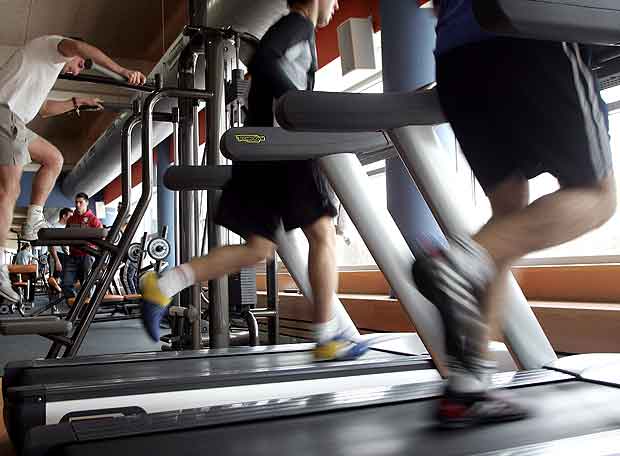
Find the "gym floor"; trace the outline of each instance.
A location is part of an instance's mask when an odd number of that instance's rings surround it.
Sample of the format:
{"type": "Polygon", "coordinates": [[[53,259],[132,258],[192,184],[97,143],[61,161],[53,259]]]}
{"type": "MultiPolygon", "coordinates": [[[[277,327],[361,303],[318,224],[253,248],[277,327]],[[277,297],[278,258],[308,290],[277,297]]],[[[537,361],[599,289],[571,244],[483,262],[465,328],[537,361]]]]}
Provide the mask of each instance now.
{"type": "MultiPolygon", "coordinates": [[[[152,342],[145,334],[140,319],[123,321],[98,323],[92,325],[80,351],[80,355],[88,355],[160,351],[161,344],[152,342]]],[[[25,360],[37,358],[44,358],[49,348],[51,342],[41,336],[11,336],[0,338],[0,378],[3,374],[4,367],[7,362],[25,360]]],[[[12,448],[5,431],[4,423],[0,421],[0,455],[5,456],[14,455],[12,448]]],[[[2,398],[0,394],[0,410],[2,407],[2,398]]]]}
{"type": "MultiPolygon", "coordinates": [[[[152,342],[147,336],[139,319],[123,321],[98,323],[92,325],[80,350],[79,355],[84,356],[88,355],[160,351],[161,344],[152,342]]],[[[45,357],[51,344],[49,340],[39,336],[12,336],[0,338],[0,377],[3,373],[6,362],[32,359],[45,357]]]]}

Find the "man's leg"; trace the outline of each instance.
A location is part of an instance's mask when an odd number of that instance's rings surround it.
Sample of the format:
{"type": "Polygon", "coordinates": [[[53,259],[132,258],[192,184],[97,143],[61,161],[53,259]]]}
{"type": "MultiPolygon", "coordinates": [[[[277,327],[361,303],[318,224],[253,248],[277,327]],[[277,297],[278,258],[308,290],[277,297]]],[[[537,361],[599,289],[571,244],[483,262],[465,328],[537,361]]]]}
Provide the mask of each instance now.
{"type": "Polygon", "coordinates": [[[309,243],[308,266],[309,278],[313,293],[314,302],[313,319],[315,324],[325,324],[333,319],[332,299],[338,285],[338,277],[336,259],[336,237],[335,228],[330,217],[324,216],[308,227],[302,229],[307,238],[309,243]]]}
{"type": "MultiPolygon", "coordinates": [[[[491,205],[492,211],[492,217],[485,226],[493,223],[526,208],[529,203],[529,183],[526,178],[520,175],[514,175],[498,185],[487,195],[491,205]]],[[[506,276],[510,269],[510,265],[507,263],[503,265],[498,265],[497,273],[495,277],[490,283],[483,301],[482,306],[487,312],[486,318],[488,322],[488,332],[485,337],[487,341],[494,335],[502,333],[502,309],[501,300],[504,296],[506,280],[506,276]]],[[[488,347],[488,343],[484,347],[488,347]]]]}
{"type": "MultiPolygon", "coordinates": [[[[0,165],[0,248],[5,246],[12,221],[15,203],[20,193],[20,182],[22,171],[22,167],[18,166],[0,165]]],[[[19,302],[19,295],[12,289],[6,265],[0,265],[0,297],[12,302],[19,302]]]]}
{"type": "Polygon", "coordinates": [[[23,235],[26,240],[36,240],[38,230],[48,226],[43,216],[43,207],[62,169],[64,159],[59,150],[45,139],[38,137],[28,145],[28,149],[31,158],[33,162],[40,164],[40,167],[35,176],[32,184],[31,203],[28,209],[28,215],[26,223],[23,230],[23,235]]]}
{"type": "Polygon", "coordinates": [[[523,210],[491,221],[473,239],[484,247],[497,264],[501,266],[512,262],[528,253],[552,247],[572,240],[602,225],[614,214],[616,207],[615,177],[611,174],[599,182],[590,186],[564,188],[537,200],[523,210]]]}
{"type": "Polygon", "coordinates": [[[160,279],[155,273],[147,273],[140,284],[143,297],[143,307],[142,312],[145,328],[154,341],[159,341],[159,324],[164,313],[173,296],[186,288],[195,284],[209,281],[240,270],[245,267],[252,266],[274,254],[275,244],[270,240],[258,235],[252,235],[248,239],[246,244],[225,246],[212,250],[208,255],[193,259],[189,262],[165,272],[160,279]]]}
{"type": "Polygon", "coordinates": [[[68,256],[67,257],[63,266],[62,280],[61,288],[66,299],[75,297],[75,284],[79,271],[78,257],[68,256]]]}
{"type": "Polygon", "coordinates": [[[354,359],[364,354],[368,348],[366,344],[354,342],[346,339],[342,332],[338,320],[334,314],[333,303],[333,298],[338,286],[338,276],[336,258],[336,233],[331,216],[323,216],[310,225],[302,228],[309,242],[308,266],[309,278],[314,298],[313,309],[314,336],[317,346],[315,353],[315,358],[320,361],[354,359]]]}

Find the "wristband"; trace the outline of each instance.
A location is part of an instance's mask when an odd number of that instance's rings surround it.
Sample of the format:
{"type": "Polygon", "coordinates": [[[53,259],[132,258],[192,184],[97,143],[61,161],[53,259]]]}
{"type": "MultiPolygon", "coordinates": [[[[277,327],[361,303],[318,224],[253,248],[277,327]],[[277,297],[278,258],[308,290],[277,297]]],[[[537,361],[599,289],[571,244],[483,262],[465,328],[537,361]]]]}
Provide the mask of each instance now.
{"type": "Polygon", "coordinates": [[[77,101],[76,97],[72,97],[73,107],[74,105],[74,110],[75,112],[78,117],[80,116],[80,109],[78,104],[77,101]]]}

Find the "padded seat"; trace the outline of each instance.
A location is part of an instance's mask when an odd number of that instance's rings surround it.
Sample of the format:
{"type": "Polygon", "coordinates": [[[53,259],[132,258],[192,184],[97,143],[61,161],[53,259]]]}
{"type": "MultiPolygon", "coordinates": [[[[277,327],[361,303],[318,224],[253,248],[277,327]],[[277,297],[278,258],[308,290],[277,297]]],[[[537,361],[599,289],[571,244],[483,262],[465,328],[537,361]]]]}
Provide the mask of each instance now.
{"type": "Polygon", "coordinates": [[[142,295],[140,294],[129,294],[124,296],[124,300],[127,301],[131,301],[142,300],[142,295]]]}
{"type": "Polygon", "coordinates": [[[21,265],[17,265],[13,264],[8,266],[9,273],[12,274],[36,274],[37,272],[37,265],[35,264],[21,265]]]}
{"type": "Polygon", "coordinates": [[[42,229],[38,231],[38,239],[44,241],[68,241],[72,240],[77,241],[91,241],[104,239],[108,233],[108,229],[98,228],[60,228],[58,229],[42,229]]]}
{"type": "Polygon", "coordinates": [[[44,317],[37,317],[15,318],[0,319],[0,334],[7,336],[14,335],[66,335],[72,330],[72,323],[52,316],[46,316],[44,317]]]}
{"type": "Polygon", "coordinates": [[[172,166],[168,168],[164,176],[164,185],[169,189],[175,191],[200,190],[212,190],[223,189],[225,185],[232,177],[232,166],[228,165],[208,166],[172,166]]]}

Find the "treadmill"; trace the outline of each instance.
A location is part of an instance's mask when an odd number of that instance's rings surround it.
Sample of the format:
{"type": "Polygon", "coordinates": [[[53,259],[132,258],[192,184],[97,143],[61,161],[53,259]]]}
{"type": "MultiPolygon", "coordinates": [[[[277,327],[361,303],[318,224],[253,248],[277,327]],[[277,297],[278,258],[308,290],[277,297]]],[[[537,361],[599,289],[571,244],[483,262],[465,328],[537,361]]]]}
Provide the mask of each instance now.
{"type": "MultiPolygon", "coordinates": [[[[533,411],[533,416],[524,421],[448,432],[435,428],[432,418],[441,390],[441,382],[358,389],[338,393],[320,394],[273,401],[257,401],[224,406],[104,420],[66,423],[34,429],[28,436],[24,456],[63,455],[105,456],[117,453],[139,455],[245,455],[270,456],[274,454],[292,454],[306,456],[321,454],[400,455],[406,454],[455,456],[468,455],[500,456],[515,455],[571,455],[608,456],[620,454],[620,389],[553,370],[538,370],[513,374],[497,374],[494,379],[495,387],[512,389],[533,411]]],[[[597,374],[591,371],[589,378],[597,374]]]]}
{"type": "Polygon", "coordinates": [[[376,343],[368,353],[356,361],[313,363],[312,343],[264,347],[236,348],[181,352],[144,353],[121,355],[107,355],[58,360],[39,360],[11,363],[7,365],[3,379],[4,417],[8,433],[16,448],[21,448],[26,433],[34,427],[78,420],[156,413],[180,408],[187,409],[197,406],[214,406],[241,401],[270,400],[294,397],[300,394],[309,394],[345,391],[354,383],[368,386],[395,385],[405,382],[425,382],[439,379],[439,375],[422,344],[411,333],[409,347],[418,344],[417,355],[404,346],[405,335],[400,341],[392,340],[376,343]]]}
{"type": "MultiPolygon", "coordinates": [[[[436,380],[439,376],[436,366],[427,352],[427,347],[416,334],[367,335],[373,350],[358,361],[313,364],[311,343],[268,347],[217,349],[189,352],[168,352],[141,354],[109,355],[57,360],[40,360],[8,363],[3,381],[4,414],[8,432],[16,447],[20,448],[28,430],[40,425],[51,425],[67,421],[156,413],[173,409],[220,405],[243,400],[272,400],[292,397],[298,394],[310,394],[346,391],[353,381],[370,387],[436,380]]],[[[394,153],[393,147],[382,133],[313,135],[315,144],[322,144],[321,150],[339,155],[357,153],[364,161],[394,153]]],[[[514,364],[504,346],[499,343],[497,356],[504,361],[505,370],[514,370],[514,364]]],[[[206,168],[202,174],[205,182],[219,178],[222,168],[206,168]]],[[[412,287],[410,302],[421,295],[412,287]]],[[[408,272],[409,261],[399,274],[403,279],[408,272]]],[[[398,256],[390,248],[385,256],[398,256]]],[[[299,148],[308,149],[304,140],[299,148]]],[[[142,143],[150,150],[148,139],[142,143]]],[[[190,185],[202,185],[196,179],[190,185]]],[[[282,231],[281,236],[290,236],[282,231]]]]}

